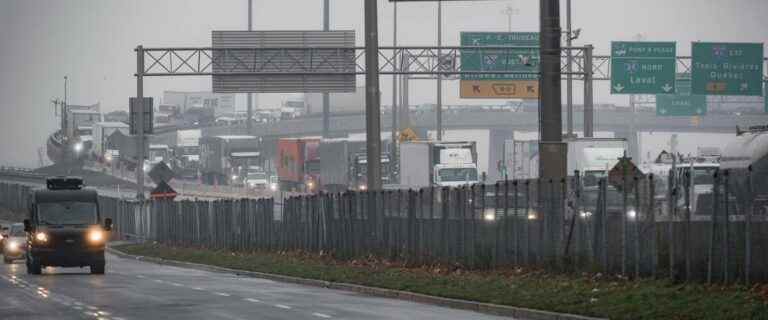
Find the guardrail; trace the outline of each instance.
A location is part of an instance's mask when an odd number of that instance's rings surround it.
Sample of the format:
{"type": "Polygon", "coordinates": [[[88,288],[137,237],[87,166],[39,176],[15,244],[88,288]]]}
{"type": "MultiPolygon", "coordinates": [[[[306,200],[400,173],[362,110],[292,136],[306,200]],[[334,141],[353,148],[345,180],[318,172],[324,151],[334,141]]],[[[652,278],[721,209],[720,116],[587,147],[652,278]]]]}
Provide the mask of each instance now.
{"type": "Polygon", "coordinates": [[[6,176],[26,178],[43,179],[47,176],[34,172],[34,169],[25,168],[17,167],[2,166],[0,169],[0,175],[6,176]]]}
{"type": "MultiPolygon", "coordinates": [[[[139,201],[100,197],[101,213],[115,222],[114,235],[162,242],[167,244],[239,251],[283,251],[292,250],[331,255],[341,258],[367,258],[390,259],[418,265],[441,264],[471,268],[531,267],[570,271],[602,272],[636,278],[665,276],[677,280],[697,280],[715,282],[768,281],[768,224],[763,201],[739,188],[747,176],[734,173],[713,177],[712,192],[700,195],[696,209],[686,197],[697,189],[682,184],[673,184],[673,188],[661,189],[653,176],[626,176],[620,179],[622,188],[631,192],[621,193],[603,178],[585,186],[580,179],[503,181],[490,185],[477,185],[454,188],[435,188],[334,193],[293,196],[283,200],[280,213],[273,199],[232,199],[208,201],[139,201]]],[[[16,184],[0,184],[0,204],[24,211],[30,189],[16,184]]]]}

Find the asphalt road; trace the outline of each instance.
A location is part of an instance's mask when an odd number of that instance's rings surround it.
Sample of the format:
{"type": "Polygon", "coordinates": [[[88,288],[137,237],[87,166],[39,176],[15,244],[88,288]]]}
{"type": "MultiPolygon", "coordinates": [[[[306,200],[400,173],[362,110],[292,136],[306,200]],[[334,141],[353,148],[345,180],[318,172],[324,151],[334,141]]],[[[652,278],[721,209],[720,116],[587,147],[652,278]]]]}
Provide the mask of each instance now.
{"type": "Polygon", "coordinates": [[[373,297],[350,292],[276,282],[269,280],[165,266],[108,255],[107,274],[102,276],[89,275],[87,268],[46,268],[41,276],[27,275],[23,261],[0,266],[0,319],[224,319],[228,320],[249,319],[507,319],[476,313],[391,299],[373,297]]]}

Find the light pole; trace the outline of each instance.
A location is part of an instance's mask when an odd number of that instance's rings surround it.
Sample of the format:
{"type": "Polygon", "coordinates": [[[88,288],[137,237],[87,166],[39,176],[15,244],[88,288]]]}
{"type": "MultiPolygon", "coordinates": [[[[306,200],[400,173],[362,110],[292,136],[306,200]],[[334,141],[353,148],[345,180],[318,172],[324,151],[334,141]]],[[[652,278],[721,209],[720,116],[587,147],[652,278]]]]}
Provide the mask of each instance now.
{"type": "MultiPolygon", "coordinates": [[[[247,109],[246,130],[248,135],[252,134],[252,129],[253,107],[253,95],[250,91],[247,95],[247,109]]],[[[248,0],[248,31],[252,31],[252,0],[248,0]]]]}
{"type": "Polygon", "coordinates": [[[512,32],[512,16],[518,14],[519,10],[509,5],[501,12],[506,15],[507,15],[508,29],[507,27],[508,32],[512,32]]]}
{"type": "MultiPolygon", "coordinates": [[[[391,118],[392,116],[391,125],[391,136],[390,163],[392,168],[394,168],[393,164],[397,163],[399,159],[397,151],[398,151],[398,138],[397,134],[398,130],[397,123],[397,110],[398,106],[397,99],[397,75],[392,75],[392,95],[391,118]]],[[[397,47],[397,8],[398,4],[396,0],[393,4],[393,47],[397,47]]],[[[393,61],[392,63],[394,71],[398,71],[397,58],[396,51],[393,55],[393,61]]],[[[394,181],[395,175],[394,170],[390,170],[390,181],[394,181]]]]}
{"type": "Polygon", "coordinates": [[[571,0],[567,0],[566,5],[566,40],[568,49],[567,52],[567,79],[566,83],[567,89],[566,88],[567,111],[567,134],[568,138],[574,138],[573,125],[573,95],[572,62],[572,54],[571,50],[573,37],[572,36],[571,6],[571,0]]]}
{"type": "MultiPolygon", "coordinates": [[[[441,141],[443,128],[442,127],[442,75],[438,72],[437,79],[437,85],[436,118],[437,141],[441,141]]],[[[441,52],[442,42],[442,0],[438,0],[438,5],[437,30],[437,59],[438,71],[442,71],[442,67],[441,60],[442,56],[441,52]]]]}
{"type": "MultiPolygon", "coordinates": [[[[322,134],[323,138],[330,138],[330,118],[330,97],[328,92],[322,92],[322,125],[323,123],[322,134]]],[[[330,27],[329,15],[330,15],[330,0],[323,0],[323,31],[329,31],[330,27]]]]}
{"type": "Polygon", "coordinates": [[[365,18],[365,31],[366,89],[366,109],[365,113],[366,119],[367,174],[368,190],[375,191],[381,190],[382,186],[381,175],[381,164],[380,99],[378,49],[378,43],[377,0],[365,0],[364,6],[365,18]]]}

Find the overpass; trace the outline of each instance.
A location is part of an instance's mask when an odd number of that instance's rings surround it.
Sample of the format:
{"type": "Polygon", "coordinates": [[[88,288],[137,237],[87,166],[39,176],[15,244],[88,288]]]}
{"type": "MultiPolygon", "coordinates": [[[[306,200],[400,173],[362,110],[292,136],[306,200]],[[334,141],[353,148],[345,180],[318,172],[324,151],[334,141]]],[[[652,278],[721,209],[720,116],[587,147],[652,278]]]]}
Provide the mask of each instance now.
{"type": "MultiPolygon", "coordinates": [[[[658,117],[652,112],[639,112],[634,115],[636,128],[641,131],[691,132],[714,133],[735,133],[736,126],[764,125],[768,123],[768,114],[751,114],[747,115],[725,114],[711,114],[697,118],[687,117],[658,117]]],[[[524,131],[538,131],[538,112],[487,111],[445,111],[443,115],[444,126],[447,130],[460,129],[502,129],[524,131]]],[[[322,134],[322,118],[307,117],[281,121],[274,123],[254,124],[252,134],[267,139],[292,136],[318,136],[322,134]]],[[[632,113],[619,110],[600,110],[595,113],[595,131],[626,132],[633,126],[632,113]]],[[[365,131],[365,123],[364,114],[355,115],[336,115],[331,117],[331,133],[335,136],[365,131]]],[[[411,124],[414,129],[434,129],[436,125],[434,112],[411,112],[411,124]]],[[[204,136],[239,134],[246,134],[245,125],[201,127],[204,136]]],[[[171,142],[176,131],[171,130],[155,136],[153,140],[157,142],[171,142]]],[[[385,113],[382,117],[382,130],[391,130],[391,114],[385,113]]],[[[581,131],[583,125],[581,112],[575,112],[575,132],[581,131]]]]}

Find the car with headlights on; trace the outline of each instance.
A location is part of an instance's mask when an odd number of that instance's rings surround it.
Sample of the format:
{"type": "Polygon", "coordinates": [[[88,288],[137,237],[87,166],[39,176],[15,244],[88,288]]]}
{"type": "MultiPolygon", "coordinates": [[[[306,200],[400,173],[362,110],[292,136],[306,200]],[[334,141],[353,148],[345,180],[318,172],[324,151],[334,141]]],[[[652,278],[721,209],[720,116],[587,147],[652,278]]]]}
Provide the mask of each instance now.
{"type": "Polygon", "coordinates": [[[19,223],[11,225],[8,232],[4,238],[2,247],[3,261],[6,264],[11,264],[15,260],[24,259],[26,248],[26,235],[23,224],[19,223]]]}
{"type": "Polygon", "coordinates": [[[103,274],[105,270],[105,247],[113,222],[108,218],[103,221],[98,202],[98,193],[94,190],[83,189],[84,185],[82,178],[74,177],[55,177],[47,179],[47,188],[43,190],[35,190],[31,196],[29,218],[24,220],[24,229],[27,233],[26,267],[29,274],[41,274],[42,268],[47,266],[60,267],[90,267],[91,274],[103,274]]]}

